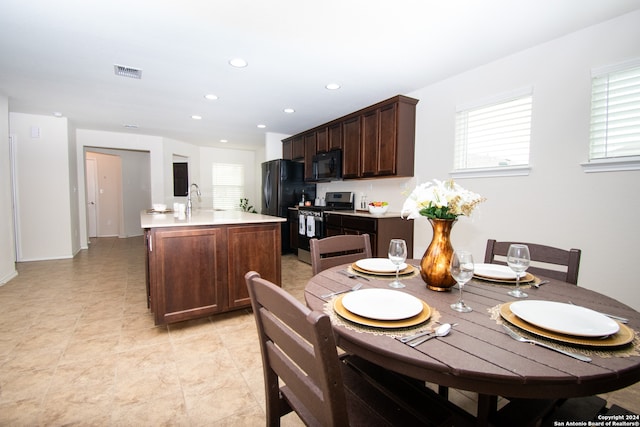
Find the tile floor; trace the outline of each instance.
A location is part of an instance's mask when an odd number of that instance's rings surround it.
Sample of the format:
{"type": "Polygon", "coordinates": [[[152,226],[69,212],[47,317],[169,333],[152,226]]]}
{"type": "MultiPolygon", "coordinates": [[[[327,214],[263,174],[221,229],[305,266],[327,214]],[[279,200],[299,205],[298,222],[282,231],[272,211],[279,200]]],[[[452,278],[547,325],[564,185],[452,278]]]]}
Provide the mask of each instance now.
{"type": "MultiPolygon", "coordinates": [[[[252,314],[246,310],[164,327],[155,327],[145,301],[144,247],[141,237],[127,239],[107,238],[94,239],[89,250],[81,251],[74,259],[23,263],[18,264],[19,276],[0,288],[0,426],[76,425],[115,426],[167,425],[174,426],[264,426],[264,397],[260,356],[252,314]]],[[[283,287],[302,300],[304,285],[311,276],[311,267],[290,256],[283,256],[283,287]]],[[[640,412],[640,384],[605,396],[610,403],[617,403],[636,413],[640,412]]],[[[452,391],[451,399],[473,413],[475,404],[473,394],[452,391]]],[[[284,417],[284,426],[303,425],[294,413],[284,417]]]]}

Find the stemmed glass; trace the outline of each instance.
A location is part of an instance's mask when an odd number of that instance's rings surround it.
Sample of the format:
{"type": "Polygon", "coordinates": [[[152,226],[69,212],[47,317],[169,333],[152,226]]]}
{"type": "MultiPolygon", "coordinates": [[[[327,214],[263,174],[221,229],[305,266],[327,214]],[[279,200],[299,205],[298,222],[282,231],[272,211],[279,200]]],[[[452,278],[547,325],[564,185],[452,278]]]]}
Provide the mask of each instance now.
{"type": "Polygon", "coordinates": [[[507,257],[507,264],[516,274],[516,288],[508,293],[510,295],[517,298],[525,298],[529,296],[520,289],[520,279],[523,272],[530,266],[530,255],[528,246],[521,244],[511,244],[508,250],[507,257]]]}
{"type": "Polygon", "coordinates": [[[472,308],[464,303],[463,298],[463,285],[472,278],[474,271],[474,264],[471,252],[465,251],[455,251],[452,257],[450,267],[450,274],[456,281],[460,290],[459,301],[449,306],[454,310],[460,312],[468,312],[472,311],[472,308]]]}
{"type": "Polygon", "coordinates": [[[406,260],[407,256],[407,249],[405,240],[401,239],[392,239],[390,242],[388,254],[389,259],[396,267],[396,276],[394,281],[389,284],[390,287],[395,288],[403,288],[406,286],[399,281],[399,273],[400,265],[406,260]]]}

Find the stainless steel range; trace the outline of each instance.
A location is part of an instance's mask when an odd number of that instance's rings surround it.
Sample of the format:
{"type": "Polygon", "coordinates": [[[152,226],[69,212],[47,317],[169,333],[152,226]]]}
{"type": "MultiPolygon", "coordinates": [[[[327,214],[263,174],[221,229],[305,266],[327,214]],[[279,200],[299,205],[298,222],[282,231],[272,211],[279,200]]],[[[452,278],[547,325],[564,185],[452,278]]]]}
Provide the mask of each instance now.
{"type": "Polygon", "coordinates": [[[298,209],[299,215],[298,259],[311,265],[310,246],[309,241],[313,238],[321,238],[326,237],[323,218],[324,211],[339,210],[354,210],[353,192],[327,192],[325,196],[325,206],[302,206],[298,209]]]}

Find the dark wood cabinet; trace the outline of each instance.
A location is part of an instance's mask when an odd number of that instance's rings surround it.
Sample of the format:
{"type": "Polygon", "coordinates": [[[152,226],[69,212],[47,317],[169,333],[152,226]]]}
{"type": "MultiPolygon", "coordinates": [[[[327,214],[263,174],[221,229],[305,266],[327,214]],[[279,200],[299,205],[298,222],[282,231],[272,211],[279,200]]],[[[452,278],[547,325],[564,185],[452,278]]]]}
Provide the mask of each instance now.
{"type": "Polygon", "coordinates": [[[308,157],[309,148],[315,144],[314,152],[322,152],[342,148],[343,179],[364,179],[380,177],[408,177],[414,175],[415,137],[415,113],[418,100],[399,95],[302,133],[283,140],[283,157],[287,155],[291,143],[292,158],[296,160],[304,159],[305,165],[305,179],[312,180],[312,165],[306,163],[311,161],[308,157]],[[314,135],[314,143],[307,142],[308,135],[314,135]]]}
{"type": "Polygon", "coordinates": [[[290,231],[290,242],[289,240],[290,247],[294,254],[297,254],[298,245],[299,245],[298,241],[299,231],[299,213],[297,209],[289,209],[288,214],[288,224],[290,231]]]}
{"type": "Polygon", "coordinates": [[[372,250],[372,257],[387,257],[389,244],[391,239],[396,238],[404,239],[407,244],[408,254],[413,254],[413,230],[414,226],[413,221],[391,216],[388,217],[384,216],[377,217],[371,216],[365,214],[361,215],[346,214],[337,212],[326,212],[324,218],[325,228],[327,236],[350,234],[369,234],[372,250]]]}
{"type": "Polygon", "coordinates": [[[282,158],[288,160],[293,160],[293,144],[292,140],[287,140],[283,141],[283,153],[282,158]]]}
{"type": "Polygon", "coordinates": [[[291,139],[292,145],[292,160],[304,160],[305,148],[304,140],[302,135],[295,137],[291,139]]]}
{"type": "Polygon", "coordinates": [[[342,158],[343,166],[343,179],[356,178],[360,176],[361,139],[361,116],[356,116],[342,122],[342,131],[343,135],[342,144],[343,154],[342,158]]]}
{"type": "Polygon", "coordinates": [[[304,135],[304,180],[311,180],[314,178],[313,173],[313,157],[317,151],[317,134],[314,130],[314,132],[310,132],[304,135]]]}
{"type": "Polygon", "coordinates": [[[147,286],[150,305],[156,325],[179,322],[251,306],[243,274],[251,270],[259,271],[261,276],[277,284],[281,284],[281,243],[280,222],[259,224],[207,226],[195,226],[152,228],[145,230],[147,249],[147,286]]]}

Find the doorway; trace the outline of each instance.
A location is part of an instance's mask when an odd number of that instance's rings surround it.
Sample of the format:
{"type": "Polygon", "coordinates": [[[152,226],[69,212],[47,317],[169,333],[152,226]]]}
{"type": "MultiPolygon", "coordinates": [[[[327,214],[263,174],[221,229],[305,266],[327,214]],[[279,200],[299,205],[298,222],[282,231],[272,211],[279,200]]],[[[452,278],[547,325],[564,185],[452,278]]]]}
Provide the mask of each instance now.
{"type": "Polygon", "coordinates": [[[88,236],[89,238],[93,238],[97,237],[97,214],[98,210],[96,205],[97,201],[97,167],[95,158],[86,158],[86,189],[87,195],[86,199],[87,205],[87,214],[88,236]]]}

